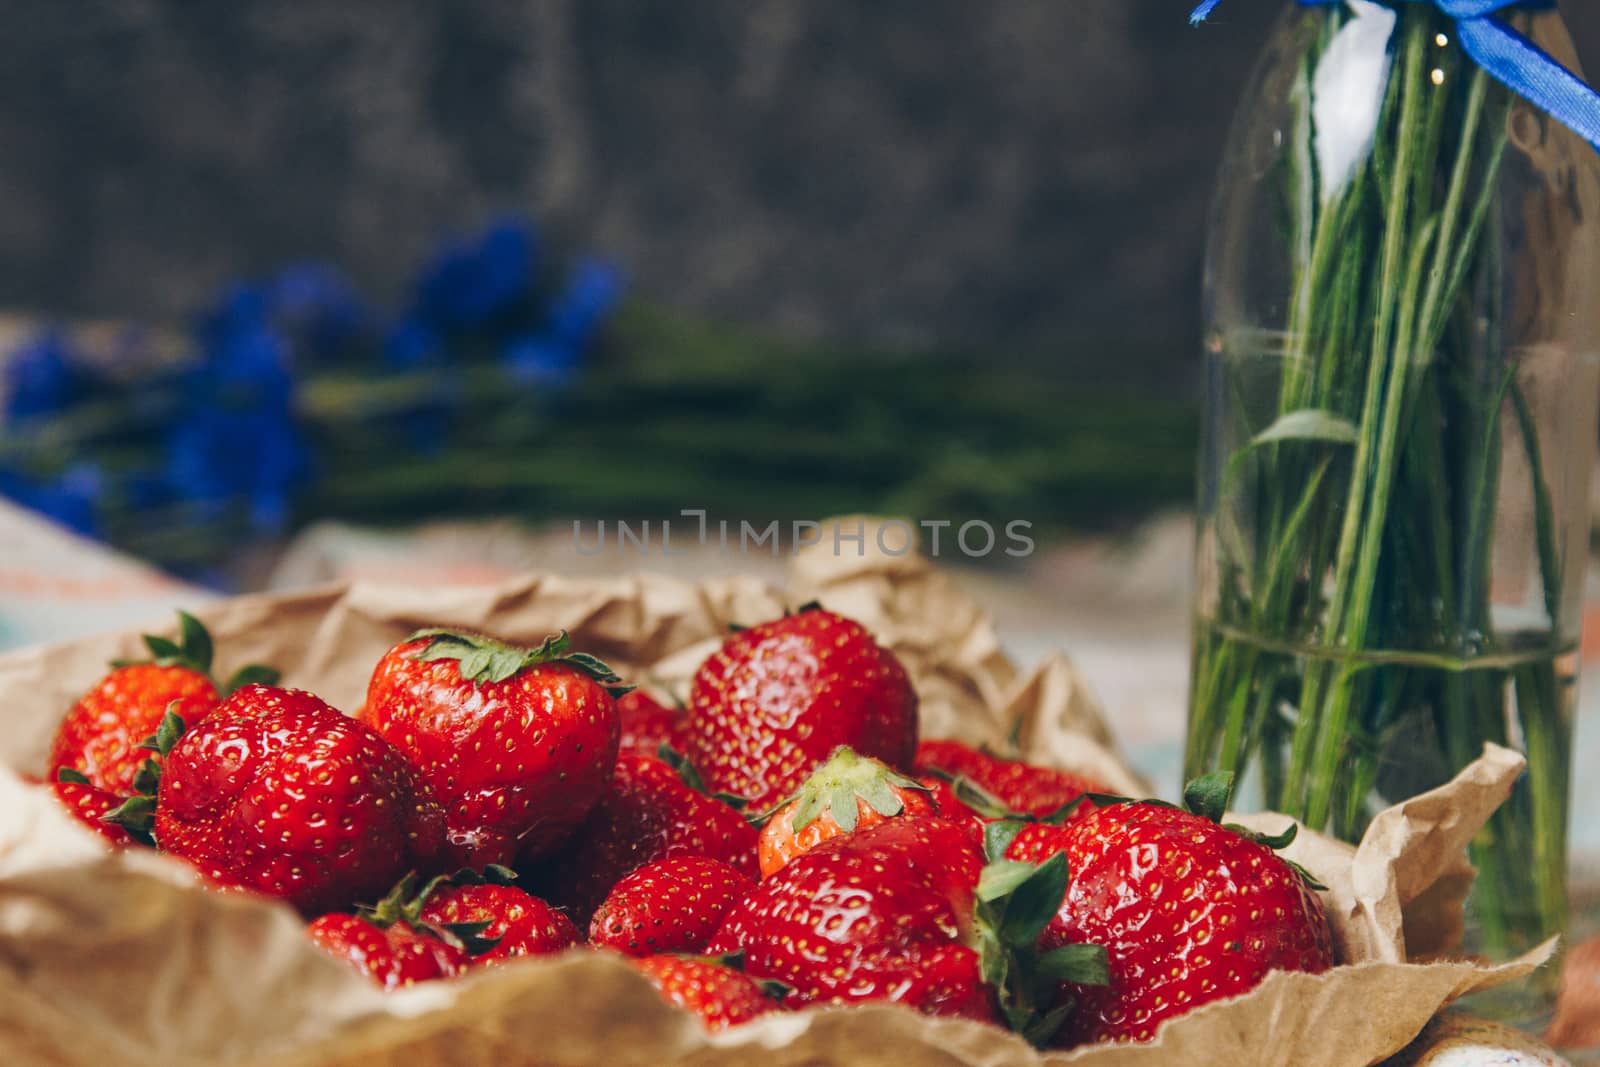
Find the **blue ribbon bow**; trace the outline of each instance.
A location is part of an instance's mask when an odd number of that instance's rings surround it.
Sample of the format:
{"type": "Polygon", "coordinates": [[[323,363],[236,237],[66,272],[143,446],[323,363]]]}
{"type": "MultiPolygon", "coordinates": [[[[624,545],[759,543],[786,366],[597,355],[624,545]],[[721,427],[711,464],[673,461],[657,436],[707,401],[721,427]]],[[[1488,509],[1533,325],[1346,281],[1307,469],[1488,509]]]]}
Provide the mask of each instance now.
{"type": "MultiPolygon", "coordinates": [[[[1496,11],[1518,5],[1540,9],[1554,7],[1554,0],[1411,0],[1431,3],[1456,21],[1458,36],[1466,53],[1490,75],[1573,130],[1600,151],[1600,94],[1519,32],[1493,16],[1496,11]]],[[[1222,0],[1204,0],[1191,14],[1191,23],[1198,24],[1211,14],[1222,0]]],[[[1298,0],[1303,6],[1324,6],[1343,2],[1339,0],[1298,0]]]]}

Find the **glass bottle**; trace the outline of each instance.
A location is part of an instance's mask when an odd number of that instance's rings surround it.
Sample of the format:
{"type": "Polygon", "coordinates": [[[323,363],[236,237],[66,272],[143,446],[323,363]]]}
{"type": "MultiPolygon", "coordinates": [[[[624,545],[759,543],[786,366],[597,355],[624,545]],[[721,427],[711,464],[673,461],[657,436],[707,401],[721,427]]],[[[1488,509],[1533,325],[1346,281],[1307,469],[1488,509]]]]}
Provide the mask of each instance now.
{"type": "MultiPolygon", "coordinates": [[[[1354,842],[1376,809],[1441,784],[1493,742],[1523,750],[1530,767],[1473,848],[1479,875],[1469,906],[1469,949],[1504,959],[1564,929],[1575,679],[1600,385],[1600,157],[1580,137],[1488,76],[1459,47],[1453,22],[1430,4],[1291,6],[1281,20],[1234,125],[1214,206],[1205,278],[1205,414],[1200,474],[1194,648],[1186,772],[1234,769],[1247,799],[1354,842]]],[[[1542,5],[1501,14],[1572,71],[1577,59],[1559,13],[1542,5]]],[[[1530,1016],[1549,1003],[1555,971],[1548,974],[1505,1014],[1530,1016]]]]}

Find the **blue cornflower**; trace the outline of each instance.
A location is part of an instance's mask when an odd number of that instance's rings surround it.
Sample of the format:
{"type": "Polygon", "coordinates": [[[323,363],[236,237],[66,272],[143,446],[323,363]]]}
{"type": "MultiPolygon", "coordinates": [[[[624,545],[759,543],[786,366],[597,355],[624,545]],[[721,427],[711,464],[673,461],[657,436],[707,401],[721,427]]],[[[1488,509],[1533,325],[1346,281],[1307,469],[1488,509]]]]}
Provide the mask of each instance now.
{"type": "Polygon", "coordinates": [[[67,407],[83,393],[86,383],[74,356],[59,331],[50,330],[32,338],[13,352],[3,363],[5,386],[5,416],[8,423],[57,413],[67,407]]]}
{"type": "Polygon", "coordinates": [[[444,330],[478,328],[527,297],[533,278],[536,238],[531,223],[508,219],[489,228],[474,242],[456,240],[444,244],[417,281],[416,314],[444,330]]]}
{"type": "Polygon", "coordinates": [[[87,537],[98,537],[101,531],[97,507],[105,487],[105,477],[98,463],[82,462],[69,467],[57,480],[42,482],[0,467],[0,493],[87,537]]]}
{"type": "Polygon", "coordinates": [[[502,355],[504,367],[513,379],[524,384],[564,385],[570,383],[586,350],[623,291],[622,277],[612,265],[596,260],[587,260],[580,264],[564,292],[551,307],[542,329],[537,332],[513,337],[504,346],[502,355]]]}
{"type": "Polygon", "coordinates": [[[307,350],[305,354],[321,360],[334,357],[367,329],[370,318],[367,308],[353,287],[340,271],[328,264],[308,263],[290,267],[280,272],[271,290],[272,317],[290,331],[307,350]]]}
{"type": "Polygon", "coordinates": [[[619,300],[624,288],[622,276],[613,265],[600,260],[586,259],[579,264],[565,291],[550,310],[547,327],[550,334],[580,348],[591,343],[600,326],[619,300]]]}
{"type": "Polygon", "coordinates": [[[383,362],[396,369],[408,370],[439,363],[439,339],[436,331],[425,322],[415,318],[408,318],[401,321],[386,337],[383,347],[383,362]]]}
{"type": "Polygon", "coordinates": [[[309,455],[293,417],[294,386],[281,340],[263,323],[248,315],[233,320],[235,330],[213,334],[215,343],[185,379],[183,413],[168,435],[165,479],[174,496],[198,505],[207,517],[219,517],[230,503],[243,500],[249,506],[252,525],[261,532],[277,532],[286,523],[293,489],[310,475],[309,455]]]}
{"type": "MultiPolygon", "coordinates": [[[[459,404],[461,393],[459,382],[452,375],[433,374],[429,388],[416,405],[400,415],[402,431],[415,449],[427,454],[437,454],[445,445],[450,413],[459,404]]],[[[402,321],[387,337],[383,350],[385,362],[394,369],[404,371],[432,370],[442,366],[445,354],[435,331],[424,323],[412,317],[402,321]]]]}

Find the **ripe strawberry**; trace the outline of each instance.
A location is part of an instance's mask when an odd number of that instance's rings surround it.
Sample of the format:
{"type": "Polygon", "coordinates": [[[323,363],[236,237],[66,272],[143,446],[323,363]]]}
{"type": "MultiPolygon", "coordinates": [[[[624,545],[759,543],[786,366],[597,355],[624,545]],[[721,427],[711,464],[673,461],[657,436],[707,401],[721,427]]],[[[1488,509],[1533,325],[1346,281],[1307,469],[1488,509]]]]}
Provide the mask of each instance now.
{"type": "Polygon", "coordinates": [[[651,757],[625,756],[617,760],[610,788],[574,836],[571,846],[554,862],[557,899],[570,905],[581,922],[587,923],[593,912],[622,878],[645,864],[674,857],[703,856],[721,861],[754,879],[758,873],[756,854],[758,832],[727,799],[706,795],[694,769],[680,759],[677,767],[651,757]]]}
{"type": "MultiPolygon", "coordinates": [[[[229,697],[214,714],[186,732],[174,715],[164,722],[158,747],[167,753],[154,804],[153,832],[161,848],[189,860],[215,883],[282,897],[310,915],[335,909],[386,890],[410,867],[434,867],[443,845],[443,814],[424,783],[400,752],[366,727],[310,693],[249,684],[229,697]]],[[[149,822],[148,807],[131,815],[149,822]]]]}
{"type": "Polygon", "coordinates": [[[559,953],[581,941],[569,917],[546,902],[509,883],[516,875],[506,868],[491,865],[480,873],[468,869],[426,887],[418,899],[420,923],[450,931],[460,937],[479,939],[488,945],[470,958],[470,965],[491,964],[518,957],[559,953]]]}
{"type": "Polygon", "coordinates": [[[843,744],[898,769],[909,769],[917,739],[917,697],[899,660],[856,622],[816,607],[735,633],[700,667],[692,682],[688,727],[689,756],[713,788],[747,797],[759,809],[769,808],[794,790],[834,750],[843,744]]]}
{"type": "MultiPolygon", "coordinates": [[[[139,742],[156,731],[169,707],[191,725],[214,710],[221,697],[210,675],[213,651],[211,637],[197,618],[179,611],[181,637],[178,642],[151,634],[143,638],[152,658],[147,661],[117,661],[108,674],[70,709],[59,726],[49,755],[48,776],[54,779],[62,768],[77,771],[97,787],[124,795],[134,790],[134,776],[151,755],[137,748],[139,742]]],[[[240,671],[230,683],[230,689],[252,681],[276,682],[276,671],[254,665],[240,671]]]]}
{"type": "Polygon", "coordinates": [[[417,915],[416,876],[408,873],[377,905],[358,907],[355,914],[329,913],[312,920],[306,931],[314,942],[330,954],[344,960],[388,990],[418,982],[463,974],[472,961],[467,945],[448,930],[423,923],[417,915]]]}
{"type": "MultiPolygon", "coordinates": [[[[1009,811],[1036,816],[1045,816],[1088,794],[1103,794],[1109,791],[1104,786],[1073,774],[1016,760],[1006,760],[953,740],[926,740],[918,746],[914,763],[918,774],[941,773],[945,775],[966,778],[997,799],[1009,811]]],[[[1074,817],[1085,815],[1095,807],[1085,800],[1075,811],[1074,817]]],[[[979,804],[979,814],[987,814],[979,804]]]]}
{"type": "Polygon", "coordinates": [[[781,1009],[779,1003],[784,991],[779,983],[761,982],[742,973],[727,960],[673,955],[655,955],[633,961],[632,965],[650,980],[667,1000],[699,1015],[707,1030],[720,1030],[781,1009]]]}
{"type": "Polygon", "coordinates": [[[417,982],[459,975],[467,968],[468,955],[462,948],[426,932],[420,932],[404,925],[380,927],[357,915],[330,912],[312,921],[307,931],[314,942],[332,955],[345,960],[386,989],[391,990],[417,982]]]}
{"type": "Polygon", "coordinates": [[[756,884],[749,876],[717,860],[696,856],[681,856],[646,864],[620,880],[595,912],[589,928],[589,943],[640,957],[672,952],[695,953],[704,951],[729,908],[756,884]]]}
{"type": "Polygon", "coordinates": [[[531,650],[510,647],[487,638],[441,631],[424,631],[388,651],[376,667],[368,688],[365,721],[412,760],[444,805],[453,863],[458,865],[511,864],[517,856],[538,857],[560,843],[583,820],[603,792],[616,759],[619,727],[612,689],[618,679],[602,662],[584,654],[568,654],[569,638],[564,632],[531,650]]]}
{"type": "Polygon", "coordinates": [[[620,725],[619,754],[655,756],[664,743],[681,752],[685,746],[686,716],[682,710],[662,704],[641,689],[635,689],[618,698],[617,703],[620,725]]]}
{"type": "Polygon", "coordinates": [[[708,950],[715,953],[743,950],[752,975],[776,978],[793,987],[795,1002],[839,1004],[877,1000],[899,1001],[928,1014],[957,1015],[992,1021],[1001,1017],[1035,1041],[1045,1040],[1060,1022],[1062,1013],[1045,1011],[1059,974],[1090,978],[1097,953],[1087,946],[1062,946],[1042,956],[1033,947],[1059,905],[1066,882],[1066,862],[1058,857],[1040,866],[1003,861],[988,866],[966,827],[940,817],[890,818],[872,828],[829,839],[781,868],[731,909],[708,950]]]}
{"type": "Polygon", "coordinates": [[[866,829],[892,817],[936,814],[936,810],[925,785],[895,772],[877,760],[862,757],[842,746],[769,816],[762,828],[758,850],[762,877],[770,876],[793,858],[838,835],[866,829]]]}
{"type": "Polygon", "coordinates": [[[123,804],[126,798],[91,784],[82,774],[63,767],[58,773],[58,779],[49,785],[62,804],[82,823],[119,848],[136,842],[125,828],[104,818],[123,804]]]}
{"type": "Polygon", "coordinates": [[[1191,812],[1152,803],[1114,803],[1063,827],[1035,824],[1020,829],[1005,853],[1025,863],[1063,852],[1074,876],[1058,914],[1045,933],[1045,944],[1068,940],[1092,942],[1107,949],[1111,984],[1102,988],[1076,990],[1081,1002],[1063,1034],[1072,1043],[1112,1040],[1149,1041],[1163,1021],[1206,1003],[1250,991],[1273,969],[1318,973],[1333,966],[1331,940],[1322,906],[1305,874],[1273,851],[1293,840],[1294,823],[1280,838],[1270,839],[1216,824],[1226,806],[1232,776],[1216,775],[1195,781],[1185,793],[1191,812]]]}

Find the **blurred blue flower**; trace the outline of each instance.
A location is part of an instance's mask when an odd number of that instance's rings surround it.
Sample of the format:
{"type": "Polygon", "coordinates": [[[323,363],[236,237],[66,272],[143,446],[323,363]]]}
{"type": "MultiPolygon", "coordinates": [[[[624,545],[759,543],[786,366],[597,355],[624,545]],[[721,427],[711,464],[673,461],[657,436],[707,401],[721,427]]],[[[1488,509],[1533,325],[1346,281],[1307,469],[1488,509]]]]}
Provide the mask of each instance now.
{"type": "Polygon", "coordinates": [[[580,264],[564,292],[549,309],[545,324],[539,332],[509,338],[502,351],[503,363],[512,379],[524,384],[565,385],[571,382],[584,353],[621,295],[624,286],[619,272],[612,265],[596,260],[586,260],[580,264]]]}
{"type": "Polygon", "coordinates": [[[105,487],[105,477],[99,465],[91,462],[80,462],[68,468],[55,481],[39,481],[10,470],[0,469],[0,493],[87,537],[98,537],[100,533],[98,506],[105,487]]]}
{"type": "Polygon", "coordinates": [[[400,322],[388,335],[383,346],[383,359],[386,364],[397,370],[410,370],[439,363],[439,339],[436,332],[426,323],[415,318],[408,318],[400,322]]]}
{"type": "Polygon", "coordinates": [[[4,362],[5,402],[4,412],[8,423],[57,413],[67,407],[83,393],[86,381],[60,332],[50,330],[31,339],[12,352],[4,362]]]}
{"type": "MultiPolygon", "coordinates": [[[[417,405],[400,416],[404,434],[413,448],[425,454],[437,454],[445,445],[450,414],[460,401],[461,390],[456,379],[448,374],[434,374],[428,391],[417,405]]],[[[396,371],[417,371],[442,367],[444,355],[437,335],[428,325],[413,318],[402,321],[386,338],[383,351],[385,363],[396,371]]]]}
{"type": "Polygon", "coordinates": [[[308,351],[304,353],[320,361],[339,355],[344,348],[366,331],[370,318],[367,308],[352,285],[336,268],[319,262],[292,266],[280,272],[272,288],[271,313],[274,319],[290,331],[308,351]]]}
{"type": "Polygon", "coordinates": [[[230,504],[242,501],[248,505],[251,524],[260,533],[277,533],[286,525],[293,490],[310,476],[309,454],[293,417],[294,384],[280,339],[253,314],[218,321],[231,322],[231,332],[215,333],[200,363],[184,378],[182,414],[167,436],[164,478],[173,497],[198,505],[206,518],[220,517],[230,504]]]}
{"type": "Polygon", "coordinates": [[[579,264],[564,293],[559,297],[550,310],[547,329],[551,335],[581,348],[592,342],[600,326],[616,305],[625,288],[621,274],[611,263],[587,258],[579,264]]]}
{"type": "Polygon", "coordinates": [[[416,294],[416,313],[445,330],[478,328],[527,297],[532,285],[537,238],[530,222],[508,219],[491,226],[475,242],[455,241],[446,243],[419,276],[416,294]]]}
{"type": "Polygon", "coordinates": [[[508,341],[503,350],[503,364],[509,376],[519,384],[561,386],[571,384],[581,357],[581,350],[558,338],[541,334],[515,337],[508,341]]]}

